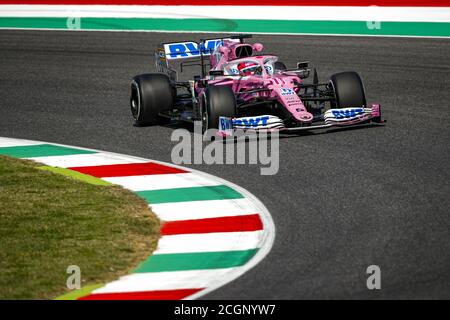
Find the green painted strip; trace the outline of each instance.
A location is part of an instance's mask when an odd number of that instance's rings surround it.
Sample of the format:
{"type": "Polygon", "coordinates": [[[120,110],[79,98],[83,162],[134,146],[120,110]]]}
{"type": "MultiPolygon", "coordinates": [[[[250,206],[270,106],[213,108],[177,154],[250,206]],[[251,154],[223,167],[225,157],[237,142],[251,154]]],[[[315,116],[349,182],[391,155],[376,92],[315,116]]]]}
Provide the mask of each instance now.
{"type": "Polygon", "coordinates": [[[78,290],[73,291],[60,296],[54,299],[57,300],[76,300],[79,298],[86,296],[92,292],[93,291],[99,288],[104,286],[104,284],[95,284],[97,285],[92,285],[86,286],[78,290]]]}
{"type": "Polygon", "coordinates": [[[156,254],[151,256],[137,268],[134,272],[138,273],[153,272],[179,271],[194,270],[213,269],[237,267],[245,264],[257,253],[258,249],[249,249],[251,250],[235,251],[213,252],[190,253],[168,254],[156,254]]]}
{"type": "Polygon", "coordinates": [[[101,179],[72,170],[64,168],[47,166],[41,166],[37,168],[39,169],[49,171],[66,176],[85,182],[90,184],[102,186],[109,186],[113,184],[109,182],[101,179]]]}
{"type": "MultiPolygon", "coordinates": [[[[287,20],[225,19],[181,19],[159,18],[80,18],[79,28],[86,30],[126,30],[183,31],[242,32],[319,34],[337,34],[341,35],[350,34],[367,35],[414,36],[431,36],[450,37],[450,23],[446,22],[381,22],[381,29],[370,29],[366,21],[309,21],[301,20],[297,21],[287,20]]],[[[57,29],[71,29],[71,20],[64,18],[26,17],[0,17],[0,28],[26,28],[57,29]]]]}
{"type": "Polygon", "coordinates": [[[215,200],[236,199],[243,198],[243,195],[228,186],[222,185],[217,186],[197,187],[153,190],[149,191],[138,191],[136,193],[147,201],[152,204],[173,202],[194,201],[215,200]]]}
{"type": "Polygon", "coordinates": [[[85,150],[74,148],[59,146],[48,144],[39,144],[41,145],[20,146],[8,147],[4,147],[0,148],[0,154],[19,158],[43,157],[46,156],[59,156],[79,154],[87,154],[98,153],[94,151],[85,150]]]}

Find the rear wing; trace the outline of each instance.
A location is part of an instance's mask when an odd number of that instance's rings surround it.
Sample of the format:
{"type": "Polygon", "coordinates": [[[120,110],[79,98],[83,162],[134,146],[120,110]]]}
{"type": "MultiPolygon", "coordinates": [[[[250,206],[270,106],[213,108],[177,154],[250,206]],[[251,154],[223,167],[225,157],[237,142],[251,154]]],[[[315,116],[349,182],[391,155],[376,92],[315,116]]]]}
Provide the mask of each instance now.
{"type": "Polygon", "coordinates": [[[205,59],[208,59],[215,50],[215,49],[224,44],[224,40],[240,41],[243,44],[244,39],[252,37],[250,35],[236,35],[227,37],[208,39],[203,39],[199,42],[188,40],[190,41],[163,43],[159,46],[155,52],[155,60],[158,71],[168,73],[169,77],[175,81],[176,81],[177,73],[173,68],[176,62],[180,62],[181,69],[183,65],[201,65],[202,77],[205,77],[205,59]],[[189,64],[185,63],[184,60],[189,60],[189,64]]]}
{"type": "Polygon", "coordinates": [[[159,50],[160,56],[163,56],[166,60],[173,60],[186,59],[197,58],[201,56],[208,56],[218,47],[223,44],[223,39],[210,39],[203,42],[188,41],[184,42],[163,43],[159,50]]]}

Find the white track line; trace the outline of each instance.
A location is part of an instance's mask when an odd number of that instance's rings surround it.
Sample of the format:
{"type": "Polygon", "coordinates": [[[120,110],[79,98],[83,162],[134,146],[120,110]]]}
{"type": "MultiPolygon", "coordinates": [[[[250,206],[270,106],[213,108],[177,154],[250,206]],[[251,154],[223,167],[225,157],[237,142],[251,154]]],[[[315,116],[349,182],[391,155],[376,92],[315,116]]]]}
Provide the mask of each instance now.
{"type": "Polygon", "coordinates": [[[20,140],[8,138],[0,137],[0,147],[9,147],[22,146],[35,145],[44,144],[41,142],[25,140],[20,140]]]}
{"type": "Polygon", "coordinates": [[[196,234],[174,235],[163,236],[159,241],[157,250],[153,253],[158,254],[182,253],[203,252],[228,251],[245,250],[259,248],[261,241],[263,238],[263,231],[254,231],[250,232],[228,232],[218,233],[196,234]]]}
{"type": "Polygon", "coordinates": [[[162,290],[173,290],[174,288],[181,289],[204,288],[219,279],[227,276],[227,274],[239,268],[227,268],[223,269],[201,270],[186,271],[168,272],[136,273],[122,277],[117,281],[109,283],[103,287],[95,290],[94,294],[106,293],[129,292],[140,292],[162,290]]]}
{"type": "Polygon", "coordinates": [[[194,187],[209,186],[214,186],[218,185],[217,181],[207,178],[201,177],[196,174],[190,173],[177,173],[175,174],[165,174],[153,175],[135,176],[121,177],[103,178],[103,180],[122,186],[133,191],[151,190],[194,187]]]}
{"type": "Polygon", "coordinates": [[[97,153],[93,154],[87,154],[71,155],[57,156],[39,157],[29,158],[27,159],[32,160],[51,166],[56,166],[64,168],[71,167],[81,167],[89,166],[110,165],[119,164],[134,163],[138,163],[147,162],[144,160],[138,160],[131,158],[127,156],[117,155],[112,155],[108,153],[97,153]]]}
{"type": "MultiPolygon", "coordinates": [[[[173,30],[155,30],[141,29],[142,30],[135,29],[131,30],[93,29],[69,29],[47,28],[28,28],[6,27],[0,27],[0,30],[22,30],[37,31],[70,32],[105,32],[128,33],[140,32],[147,33],[188,34],[215,34],[222,35],[226,34],[235,35],[237,31],[195,31],[173,30]]],[[[300,32],[296,33],[284,32],[263,32],[249,31],[245,33],[251,33],[254,35],[277,35],[310,36],[314,37],[321,36],[344,37],[358,37],[381,38],[406,38],[419,39],[423,38],[430,39],[448,39],[448,36],[435,36],[413,35],[379,34],[381,35],[371,34],[324,33],[304,33],[300,32]]]]}
{"type": "Polygon", "coordinates": [[[148,18],[164,18],[181,19],[185,18],[214,19],[249,19],[272,20],[312,20],[335,21],[387,21],[410,22],[450,22],[450,7],[389,7],[367,6],[250,6],[243,9],[239,6],[154,6],[128,5],[90,5],[86,6],[80,5],[0,5],[0,16],[5,17],[91,17],[148,18]]]}

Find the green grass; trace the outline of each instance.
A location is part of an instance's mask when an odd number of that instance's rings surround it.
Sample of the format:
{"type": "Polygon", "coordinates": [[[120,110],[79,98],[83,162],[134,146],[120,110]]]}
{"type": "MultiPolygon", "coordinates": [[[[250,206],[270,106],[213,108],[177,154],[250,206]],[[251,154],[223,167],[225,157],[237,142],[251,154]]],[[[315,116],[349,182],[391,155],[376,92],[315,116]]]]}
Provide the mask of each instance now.
{"type": "Polygon", "coordinates": [[[69,265],[78,265],[81,269],[82,287],[90,286],[116,279],[120,276],[127,274],[147,258],[156,247],[159,236],[160,222],[150,210],[146,202],[131,192],[117,186],[100,186],[91,184],[45,170],[39,170],[37,163],[0,156],[0,299],[51,299],[69,292],[66,286],[67,276],[66,270],[69,265]]]}

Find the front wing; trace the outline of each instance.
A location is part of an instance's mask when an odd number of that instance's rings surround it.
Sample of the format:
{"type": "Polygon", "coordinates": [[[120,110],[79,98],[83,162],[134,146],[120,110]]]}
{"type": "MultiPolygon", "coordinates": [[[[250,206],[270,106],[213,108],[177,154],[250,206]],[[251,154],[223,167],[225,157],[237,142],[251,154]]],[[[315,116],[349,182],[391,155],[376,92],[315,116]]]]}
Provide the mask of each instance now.
{"type": "Polygon", "coordinates": [[[365,107],[351,108],[329,109],[323,114],[323,122],[320,124],[297,127],[286,127],[281,119],[272,115],[263,115],[255,117],[246,117],[238,118],[220,117],[219,126],[219,135],[225,136],[229,136],[233,135],[234,131],[240,129],[244,130],[267,131],[296,131],[320,129],[335,127],[342,127],[358,125],[369,122],[384,123],[385,121],[381,119],[381,106],[378,104],[372,104],[371,107],[363,108],[365,107]]]}

